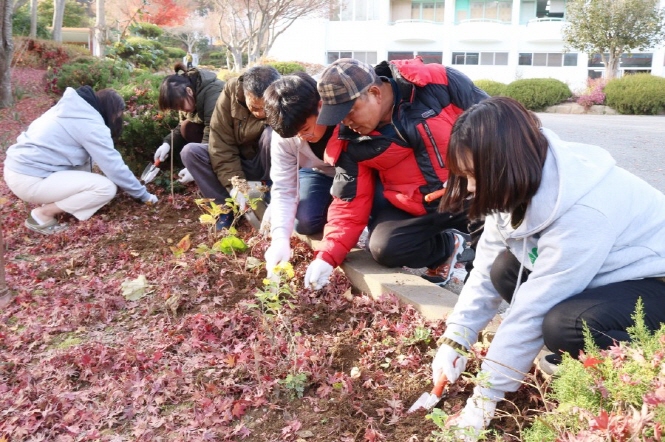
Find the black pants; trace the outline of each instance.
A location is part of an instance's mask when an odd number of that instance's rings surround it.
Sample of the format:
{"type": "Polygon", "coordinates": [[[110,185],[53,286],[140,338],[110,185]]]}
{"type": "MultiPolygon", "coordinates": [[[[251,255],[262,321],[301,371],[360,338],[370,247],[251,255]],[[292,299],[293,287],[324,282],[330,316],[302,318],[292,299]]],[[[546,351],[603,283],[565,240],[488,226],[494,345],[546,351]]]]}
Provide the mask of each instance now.
{"type": "MultiPolygon", "coordinates": [[[[625,281],[585,290],[555,305],[546,315],[543,322],[543,335],[545,344],[550,351],[559,354],[566,352],[576,359],[579,355],[579,351],[584,349],[583,324],[586,323],[598,348],[605,349],[621,341],[630,341],[626,329],[634,325],[632,318],[639,297],[644,305],[645,324],[652,331],[657,331],[665,320],[665,283],[659,279],[648,278],[646,279],[625,281]]],[[[519,262],[507,249],[496,258],[490,273],[491,281],[499,293],[507,302],[511,301],[519,270],[519,262]]],[[[529,275],[525,268],[521,280],[526,281],[529,275]]]]}
{"type": "Polygon", "coordinates": [[[466,214],[436,213],[419,216],[414,216],[395,207],[382,196],[382,186],[378,185],[376,190],[371,217],[368,226],[370,234],[368,241],[368,248],[373,257],[379,264],[389,267],[396,267],[407,266],[412,268],[435,267],[443,263],[453,253],[454,237],[449,233],[443,232],[447,229],[455,229],[468,233],[468,219],[466,214]]]}

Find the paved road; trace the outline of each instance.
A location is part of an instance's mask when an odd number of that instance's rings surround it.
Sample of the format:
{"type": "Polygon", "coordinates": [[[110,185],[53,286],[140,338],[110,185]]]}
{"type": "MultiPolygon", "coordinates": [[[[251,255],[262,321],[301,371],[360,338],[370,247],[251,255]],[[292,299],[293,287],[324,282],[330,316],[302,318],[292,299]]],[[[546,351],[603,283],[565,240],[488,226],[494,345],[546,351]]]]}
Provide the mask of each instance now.
{"type": "Polygon", "coordinates": [[[661,191],[665,193],[665,116],[590,115],[580,115],[545,113],[539,113],[543,126],[552,130],[565,140],[598,145],[608,150],[617,161],[618,165],[639,176],[661,191]]]}

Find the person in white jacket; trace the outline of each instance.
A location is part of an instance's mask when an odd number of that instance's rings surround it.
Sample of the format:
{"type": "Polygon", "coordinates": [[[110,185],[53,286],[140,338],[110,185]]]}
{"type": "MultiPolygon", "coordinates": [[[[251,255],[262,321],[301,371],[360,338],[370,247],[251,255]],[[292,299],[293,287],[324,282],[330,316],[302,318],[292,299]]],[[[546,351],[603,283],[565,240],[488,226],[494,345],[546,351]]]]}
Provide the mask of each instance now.
{"type": "Polygon", "coordinates": [[[149,192],[131,172],[114,146],[113,139],[120,135],[123,127],[122,115],[125,104],[121,96],[112,89],[104,89],[95,93],[89,85],[76,89],[68,88],[58,103],[30,124],[27,130],[19,135],[16,144],[9,147],[4,164],[4,178],[10,190],[20,199],[40,206],[32,210],[25,224],[28,229],[44,234],[52,234],[62,231],[67,226],[58,223],[55,216],[66,211],[80,220],[86,220],[115,196],[118,186],[134,198],[144,203],[155,204],[158,198],[149,192]],[[105,175],[92,173],[93,161],[105,175]]]}
{"type": "Polygon", "coordinates": [[[267,271],[270,277],[275,266],[281,262],[288,262],[290,258],[290,237],[294,230],[300,234],[311,235],[323,231],[327,218],[327,211],[332,199],[330,191],[335,173],[335,168],[324,161],[324,153],[328,141],[333,135],[336,128],[315,124],[321,103],[315,80],[303,71],[280,78],[270,85],[263,95],[268,124],[273,128],[273,136],[271,142],[271,169],[270,176],[273,183],[271,189],[270,216],[264,216],[264,221],[270,223],[271,244],[265,255],[267,271]]]}
{"type": "Polygon", "coordinates": [[[538,118],[512,98],[494,97],[471,107],[458,119],[453,128],[447,158],[451,175],[441,209],[459,210],[470,195],[470,217],[486,215],[485,227],[477,248],[474,267],[454,309],[447,319],[446,331],[432,365],[433,377],[437,381],[443,374],[453,383],[466,367],[465,350],[476,342],[478,334],[496,314],[502,299],[510,304],[483,361],[474,392],[460,414],[451,418],[449,425],[483,430],[494,415],[496,403],[508,392],[516,391],[544,344],[556,357],[566,352],[576,359],[584,348],[583,323],[587,324],[597,346],[602,349],[629,338],[626,329],[634,325],[631,317],[640,298],[643,303],[647,327],[657,331],[665,317],[665,196],[647,183],[616,165],[609,153],[600,147],[563,141],[550,131],[541,127],[538,118]]]}

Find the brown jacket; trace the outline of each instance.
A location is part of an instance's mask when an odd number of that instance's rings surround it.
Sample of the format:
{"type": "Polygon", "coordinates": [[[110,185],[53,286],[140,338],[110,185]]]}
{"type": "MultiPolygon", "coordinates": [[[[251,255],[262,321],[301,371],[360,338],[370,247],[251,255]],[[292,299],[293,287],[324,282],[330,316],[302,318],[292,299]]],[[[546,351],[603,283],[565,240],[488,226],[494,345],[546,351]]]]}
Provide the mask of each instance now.
{"type": "Polygon", "coordinates": [[[243,77],[236,78],[230,79],[225,86],[217,101],[210,125],[209,143],[208,148],[211,164],[220,182],[227,188],[231,188],[231,177],[236,176],[245,179],[245,175],[241,166],[241,159],[252,159],[258,154],[258,141],[266,125],[266,120],[257,120],[246,107],[243,89],[243,77]]]}

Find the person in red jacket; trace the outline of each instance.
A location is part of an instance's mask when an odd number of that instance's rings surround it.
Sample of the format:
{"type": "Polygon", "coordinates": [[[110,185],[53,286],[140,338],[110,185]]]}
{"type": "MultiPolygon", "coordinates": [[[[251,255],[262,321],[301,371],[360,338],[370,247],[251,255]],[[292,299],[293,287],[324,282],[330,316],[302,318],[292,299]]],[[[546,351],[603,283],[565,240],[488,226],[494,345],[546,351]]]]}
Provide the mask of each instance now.
{"type": "Polygon", "coordinates": [[[442,286],[448,282],[456,262],[470,261],[472,253],[464,253],[469,239],[467,213],[437,213],[438,200],[444,191],[449,172],[444,162],[451,130],[456,119],[464,110],[488,97],[462,73],[438,64],[424,64],[420,58],[379,63],[375,68],[354,59],[338,59],[323,72],[317,86],[323,105],[316,123],[324,125],[340,125],[338,138],[329,141],[325,154],[326,161],[337,167],[332,190],[333,198],[323,236],[315,260],[308,266],[304,286],[318,289],[325,285],[334,267],[338,266],[357,242],[366,225],[369,231],[367,248],[378,263],[388,267],[408,266],[413,268],[428,267],[422,277],[442,286]]]}

